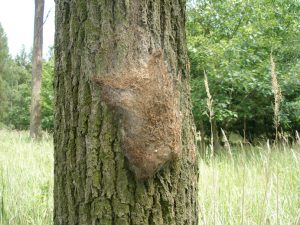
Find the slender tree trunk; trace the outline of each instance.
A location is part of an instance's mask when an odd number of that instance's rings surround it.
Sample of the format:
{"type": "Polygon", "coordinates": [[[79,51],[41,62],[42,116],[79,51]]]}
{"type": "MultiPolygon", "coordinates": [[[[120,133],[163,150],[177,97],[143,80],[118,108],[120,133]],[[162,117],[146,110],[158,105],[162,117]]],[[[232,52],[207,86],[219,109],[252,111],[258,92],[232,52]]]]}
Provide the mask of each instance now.
{"type": "Polygon", "coordinates": [[[33,52],[32,69],[32,86],[30,118],[30,136],[33,138],[41,138],[41,108],[40,97],[41,93],[42,71],[42,60],[43,38],[43,28],[44,6],[44,0],[35,0],[35,7],[34,30],[33,52]]]}
{"type": "Polygon", "coordinates": [[[198,225],[198,184],[197,173],[198,169],[195,144],[195,131],[192,117],[189,81],[189,71],[185,32],[185,1],[181,0],[78,0],[56,0],[55,66],[55,129],[54,138],[55,154],[54,225],[97,225],[198,225]],[[152,177],[139,182],[132,172],[121,143],[118,115],[102,101],[101,88],[93,81],[92,77],[119,76],[132,65],[146,65],[150,57],[161,51],[169,72],[179,85],[182,132],[181,131],[182,152],[177,158],[168,163],[152,177]]]}

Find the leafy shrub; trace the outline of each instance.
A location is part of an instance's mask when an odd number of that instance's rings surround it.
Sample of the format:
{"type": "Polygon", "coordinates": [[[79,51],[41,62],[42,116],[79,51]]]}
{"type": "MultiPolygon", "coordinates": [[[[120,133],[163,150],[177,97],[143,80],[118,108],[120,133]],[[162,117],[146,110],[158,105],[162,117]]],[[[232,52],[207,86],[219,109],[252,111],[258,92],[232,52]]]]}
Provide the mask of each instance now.
{"type": "Polygon", "coordinates": [[[300,2],[292,0],[286,1],[253,0],[247,1],[232,1],[228,0],[218,1],[199,0],[191,2],[189,6],[187,26],[188,34],[188,46],[191,65],[193,112],[199,130],[202,123],[209,134],[209,122],[206,112],[206,96],[203,82],[204,70],[208,76],[209,83],[214,102],[215,119],[219,127],[229,131],[243,133],[244,128],[246,128],[248,138],[252,139],[255,136],[266,135],[271,138],[274,134],[273,119],[273,109],[274,99],[271,86],[270,57],[271,52],[276,64],[276,71],[279,83],[282,89],[283,99],[281,107],[281,127],[288,132],[299,128],[300,64],[300,56],[299,52],[300,46],[300,2]]]}

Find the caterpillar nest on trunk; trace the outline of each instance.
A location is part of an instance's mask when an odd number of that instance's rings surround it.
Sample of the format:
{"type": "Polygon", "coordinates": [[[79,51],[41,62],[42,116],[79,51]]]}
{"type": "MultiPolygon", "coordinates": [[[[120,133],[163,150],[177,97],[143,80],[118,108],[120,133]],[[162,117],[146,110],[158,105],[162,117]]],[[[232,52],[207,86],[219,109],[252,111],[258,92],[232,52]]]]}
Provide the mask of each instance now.
{"type": "Polygon", "coordinates": [[[103,76],[96,76],[92,79],[102,87],[101,98],[107,105],[115,110],[120,122],[119,126],[121,137],[121,146],[129,163],[129,167],[134,173],[138,180],[144,180],[150,178],[168,162],[178,157],[181,153],[181,119],[179,107],[179,93],[163,59],[163,55],[161,51],[151,55],[147,64],[143,66],[137,66],[127,65],[127,68],[120,72],[103,76]]]}

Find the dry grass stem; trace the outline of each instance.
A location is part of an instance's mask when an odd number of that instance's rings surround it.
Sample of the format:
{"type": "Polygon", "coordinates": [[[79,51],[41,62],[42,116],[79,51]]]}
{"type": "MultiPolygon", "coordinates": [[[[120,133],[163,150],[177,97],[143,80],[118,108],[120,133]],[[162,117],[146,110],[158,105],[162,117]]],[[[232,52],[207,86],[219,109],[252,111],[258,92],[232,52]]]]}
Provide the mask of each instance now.
{"type": "Polygon", "coordinates": [[[211,158],[214,154],[214,146],[213,141],[214,143],[213,129],[213,125],[212,121],[214,116],[213,105],[213,100],[212,96],[210,92],[208,80],[207,76],[204,70],[204,80],[205,88],[207,96],[207,108],[209,112],[209,117],[211,133],[211,141],[210,145],[211,151],[211,158]]]}
{"type": "Polygon", "coordinates": [[[271,147],[268,139],[267,144],[267,152],[266,159],[264,163],[265,179],[265,186],[264,199],[263,206],[264,210],[262,211],[261,220],[260,222],[266,224],[268,224],[269,219],[267,213],[267,209],[269,208],[271,191],[272,187],[272,181],[270,163],[271,165],[271,147]]]}
{"type": "Polygon", "coordinates": [[[276,136],[275,138],[277,144],[278,138],[278,129],[280,125],[280,105],[282,97],[281,90],[277,79],[276,72],[276,65],[273,59],[272,53],[270,56],[271,66],[271,71],[272,85],[272,89],[274,96],[274,116],[273,121],[274,119],[274,125],[276,132],[276,136]]]}
{"type": "Polygon", "coordinates": [[[225,148],[228,152],[231,159],[232,161],[233,159],[232,153],[231,151],[231,147],[227,137],[223,129],[221,127],[222,136],[223,134],[223,139],[225,144],[224,145],[225,148]]]}
{"type": "Polygon", "coordinates": [[[296,138],[296,142],[299,146],[300,144],[300,137],[298,132],[296,129],[295,134],[296,138]]]}
{"type": "Polygon", "coordinates": [[[241,215],[242,219],[241,224],[244,225],[245,209],[245,180],[246,166],[245,159],[243,159],[243,179],[242,183],[243,181],[242,186],[242,208],[241,215]]]}

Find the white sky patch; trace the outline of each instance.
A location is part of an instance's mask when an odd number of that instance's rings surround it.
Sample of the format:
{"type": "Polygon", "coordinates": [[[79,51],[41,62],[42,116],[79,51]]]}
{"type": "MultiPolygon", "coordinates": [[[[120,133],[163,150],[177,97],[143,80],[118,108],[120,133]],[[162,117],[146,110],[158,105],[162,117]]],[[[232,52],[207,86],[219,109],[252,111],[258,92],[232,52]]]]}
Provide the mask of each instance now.
{"type": "MultiPolygon", "coordinates": [[[[10,54],[14,57],[20,52],[24,45],[26,52],[30,52],[32,48],[33,42],[34,13],[34,0],[0,0],[0,22],[7,36],[10,54]]],[[[47,57],[48,53],[48,47],[53,46],[54,40],[54,32],[55,28],[54,23],[55,5],[53,0],[45,0],[45,5],[44,18],[45,20],[47,15],[50,9],[51,10],[44,25],[43,57],[47,57]]]]}

